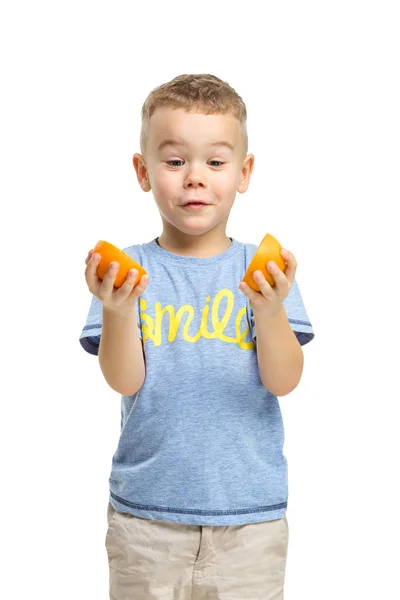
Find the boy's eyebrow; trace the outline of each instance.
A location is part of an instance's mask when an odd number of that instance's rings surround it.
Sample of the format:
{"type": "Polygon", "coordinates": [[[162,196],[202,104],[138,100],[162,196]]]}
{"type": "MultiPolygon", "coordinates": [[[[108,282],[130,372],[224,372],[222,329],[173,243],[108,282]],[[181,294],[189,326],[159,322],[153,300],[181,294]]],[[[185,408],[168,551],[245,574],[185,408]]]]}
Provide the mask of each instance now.
{"type": "MultiPolygon", "coordinates": [[[[187,145],[185,142],[168,138],[164,140],[159,144],[158,149],[159,153],[165,146],[171,145],[172,146],[183,146],[187,145]]],[[[220,146],[225,146],[234,151],[234,147],[229,141],[225,140],[220,140],[222,141],[213,142],[208,145],[215,147],[220,146]]]]}

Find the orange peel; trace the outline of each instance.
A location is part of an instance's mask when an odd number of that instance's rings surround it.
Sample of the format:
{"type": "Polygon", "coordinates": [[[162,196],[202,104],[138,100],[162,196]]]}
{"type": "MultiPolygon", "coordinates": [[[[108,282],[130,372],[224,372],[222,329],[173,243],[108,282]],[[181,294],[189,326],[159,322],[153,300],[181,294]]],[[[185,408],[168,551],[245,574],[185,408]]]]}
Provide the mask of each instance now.
{"type": "Polygon", "coordinates": [[[242,281],[246,283],[254,290],[260,292],[260,288],[259,287],[253,278],[253,273],[259,269],[264,275],[269,284],[273,287],[276,285],[272,274],[268,270],[267,265],[268,261],[274,261],[284,273],[287,265],[280,253],[282,246],[275,237],[268,233],[267,233],[258,247],[247,269],[242,281]]]}
{"type": "Polygon", "coordinates": [[[114,287],[119,288],[125,281],[130,269],[136,269],[138,273],[134,286],[138,284],[143,275],[147,274],[144,268],[125,252],[119,248],[101,239],[96,245],[92,253],[98,253],[101,258],[100,262],[97,267],[96,273],[99,278],[103,280],[111,262],[119,262],[119,267],[114,284],[114,287]]]}

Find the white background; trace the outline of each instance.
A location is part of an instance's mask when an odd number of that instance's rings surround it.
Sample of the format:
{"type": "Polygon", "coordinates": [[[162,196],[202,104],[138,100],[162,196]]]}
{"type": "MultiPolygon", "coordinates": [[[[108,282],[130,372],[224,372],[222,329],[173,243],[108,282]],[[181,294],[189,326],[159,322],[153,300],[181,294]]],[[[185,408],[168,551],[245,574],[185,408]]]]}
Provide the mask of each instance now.
{"type": "Polygon", "coordinates": [[[400,144],[399,23],[398,2],[341,1],[331,2],[88,2],[4,2],[0,14],[1,74],[1,175],[2,321],[1,325],[2,597],[8,600],[36,597],[46,600],[108,600],[108,564],[105,547],[108,478],[119,435],[121,398],[104,381],[96,357],[86,354],[77,340],[85,323],[91,297],[84,278],[85,256],[100,238],[122,247],[146,242],[161,234],[161,220],[152,196],[139,189],[131,158],[138,150],[142,103],[153,88],[182,73],[211,73],[229,82],[243,98],[248,108],[249,152],[255,154],[255,167],[248,192],[237,195],[226,233],[241,241],[258,244],[269,231],[298,258],[297,279],[316,338],[304,348],[305,366],[299,387],[281,400],[286,436],[284,451],[289,463],[289,549],[284,600],[399,599],[399,532],[399,292],[398,229],[400,144]]]}

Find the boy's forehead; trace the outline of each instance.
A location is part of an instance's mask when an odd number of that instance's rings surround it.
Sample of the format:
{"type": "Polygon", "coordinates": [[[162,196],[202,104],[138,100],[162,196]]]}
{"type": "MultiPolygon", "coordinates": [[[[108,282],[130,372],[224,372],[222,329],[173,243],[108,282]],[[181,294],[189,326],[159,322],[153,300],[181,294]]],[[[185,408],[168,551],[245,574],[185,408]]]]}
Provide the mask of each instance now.
{"type": "Polygon", "coordinates": [[[198,112],[188,112],[183,109],[162,108],[156,110],[150,119],[149,128],[149,142],[157,152],[164,147],[172,144],[184,146],[205,145],[216,146],[220,142],[226,148],[235,149],[241,142],[241,131],[240,122],[231,114],[206,114],[198,112]]]}

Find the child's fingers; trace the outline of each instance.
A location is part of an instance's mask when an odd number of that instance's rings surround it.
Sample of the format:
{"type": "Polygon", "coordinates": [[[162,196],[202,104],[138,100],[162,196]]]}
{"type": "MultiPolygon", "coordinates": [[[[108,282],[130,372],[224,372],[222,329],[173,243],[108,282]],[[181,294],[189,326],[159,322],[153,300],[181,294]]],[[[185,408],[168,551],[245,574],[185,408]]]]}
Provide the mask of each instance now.
{"type": "Polygon", "coordinates": [[[86,263],[85,277],[90,292],[103,302],[103,306],[110,306],[113,310],[117,308],[124,310],[125,302],[129,298],[129,305],[131,300],[136,300],[143,292],[146,288],[149,280],[149,275],[144,275],[140,278],[139,282],[135,285],[139,272],[135,269],[130,269],[124,282],[118,289],[114,288],[116,278],[120,265],[115,260],[110,264],[102,281],[98,276],[96,272],[101,256],[90,251],[87,258],[86,263]]]}
{"type": "Polygon", "coordinates": [[[93,253],[89,259],[89,255],[86,261],[85,278],[90,292],[97,296],[101,283],[99,278],[96,273],[99,262],[98,257],[99,257],[98,253],[94,258],[93,253]]]}
{"type": "Polygon", "coordinates": [[[144,292],[148,284],[149,280],[149,276],[147,275],[143,275],[140,280],[138,284],[135,287],[132,293],[132,295],[133,293],[136,300],[137,300],[140,295],[144,292]]]}
{"type": "Polygon", "coordinates": [[[87,265],[89,261],[90,260],[93,253],[93,250],[90,250],[85,260],[85,264],[87,265]]]}
{"type": "Polygon", "coordinates": [[[106,272],[102,282],[100,286],[98,295],[99,299],[103,301],[108,299],[111,295],[114,289],[114,285],[115,281],[119,268],[119,263],[113,260],[110,264],[106,272]]]}
{"type": "Polygon", "coordinates": [[[148,284],[149,280],[149,276],[146,274],[141,277],[141,278],[135,289],[137,289],[139,292],[138,296],[139,295],[145,290],[148,284]]]}
{"type": "Polygon", "coordinates": [[[128,273],[125,281],[119,290],[118,290],[117,294],[120,299],[125,300],[128,296],[135,295],[136,298],[143,292],[147,285],[149,278],[147,275],[143,275],[137,284],[135,285],[136,279],[137,281],[138,271],[135,269],[131,269],[128,273]]]}

